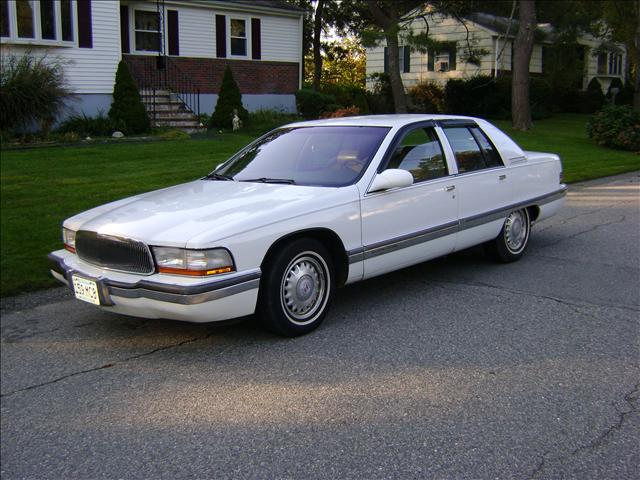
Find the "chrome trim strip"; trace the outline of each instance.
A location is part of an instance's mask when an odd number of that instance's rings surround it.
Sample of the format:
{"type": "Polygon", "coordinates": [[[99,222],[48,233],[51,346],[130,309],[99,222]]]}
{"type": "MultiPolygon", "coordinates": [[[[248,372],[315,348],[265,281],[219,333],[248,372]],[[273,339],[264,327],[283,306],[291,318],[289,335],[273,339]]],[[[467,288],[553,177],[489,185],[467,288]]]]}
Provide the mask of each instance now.
{"type": "Polygon", "coordinates": [[[556,200],[566,195],[568,187],[564,185],[560,190],[534,198],[524,202],[520,202],[484,213],[468,217],[452,222],[414,233],[408,234],[366,246],[362,249],[358,249],[347,252],[350,263],[360,261],[389,253],[405,248],[430,241],[451,234],[505,218],[512,210],[535,205],[543,205],[556,200]]]}
{"type": "Polygon", "coordinates": [[[171,303],[186,305],[194,305],[223,298],[250,290],[259,288],[260,279],[255,279],[227,287],[197,294],[178,294],[142,289],[127,289],[109,286],[110,294],[115,297],[132,298],[146,298],[171,303]]]}
{"type": "Polygon", "coordinates": [[[107,279],[101,276],[97,278],[75,270],[67,265],[62,258],[50,252],[48,256],[51,270],[66,279],[67,284],[71,289],[73,284],[71,279],[74,274],[97,282],[102,307],[114,305],[111,295],[127,298],[147,298],[174,303],[189,305],[197,304],[222,298],[259,287],[261,272],[260,268],[241,273],[231,278],[218,278],[206,283],[191,286],[185,285],[173,285],[145,280],[141,280],[134,283],[130,283],[107,279]]]}

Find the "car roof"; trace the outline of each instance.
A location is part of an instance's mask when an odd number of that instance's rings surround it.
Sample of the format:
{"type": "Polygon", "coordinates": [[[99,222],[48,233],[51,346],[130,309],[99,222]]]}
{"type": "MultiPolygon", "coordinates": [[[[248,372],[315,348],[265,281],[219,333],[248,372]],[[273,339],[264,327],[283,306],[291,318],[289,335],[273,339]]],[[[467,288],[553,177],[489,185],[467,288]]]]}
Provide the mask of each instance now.
{"type": "Polygon", "coordinates": [[[405,125],[422,121],[437,120],[480,120],[473,117],[454,115],[430,114],[387,114],[385,115],[377,115],[355,116],[307,121],[288,124],[286,127],[311,126],[364,126],[387,127],[401,127],[405,125]]]}

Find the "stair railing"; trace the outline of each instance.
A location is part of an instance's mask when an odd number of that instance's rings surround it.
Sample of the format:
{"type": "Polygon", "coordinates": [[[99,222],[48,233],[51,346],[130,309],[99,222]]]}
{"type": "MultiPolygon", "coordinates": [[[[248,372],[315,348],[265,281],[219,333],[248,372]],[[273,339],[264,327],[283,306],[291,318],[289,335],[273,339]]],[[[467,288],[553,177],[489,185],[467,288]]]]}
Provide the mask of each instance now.
{"type": "Polygon", "coordinates": [[[200,115],[200,90],[194,82],[179,68],[174,60],[170,57],[162,57],[155,57],[155,62],[149,61],[145,62],[144,67],[139,69],[137,65],[130,65],[134,79],[135,79],[139,89],[144,89],[152,92],[153,100],[153,110],[154,122],[156,115],[156,109],[155,107],[157,90],[167,90],[174,94],[184,105],[189,111],[199,117],[200,115]]]}

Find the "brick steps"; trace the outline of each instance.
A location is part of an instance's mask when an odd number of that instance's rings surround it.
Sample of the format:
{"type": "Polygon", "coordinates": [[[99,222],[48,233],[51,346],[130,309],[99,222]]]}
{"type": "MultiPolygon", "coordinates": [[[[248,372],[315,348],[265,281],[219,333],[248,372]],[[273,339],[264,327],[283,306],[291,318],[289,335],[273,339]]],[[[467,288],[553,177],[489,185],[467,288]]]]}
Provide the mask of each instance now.
{"type": "Polygon", "coordinates": [[[205,129],[200,124],[199,120],[176,95],[167,90],[156,90],[155,93],[149,89],[142,89],[140,92],[142,101],[146,109],[153,127],[167,127],[179,129],[189,133],[196,133],[205,129]]]}

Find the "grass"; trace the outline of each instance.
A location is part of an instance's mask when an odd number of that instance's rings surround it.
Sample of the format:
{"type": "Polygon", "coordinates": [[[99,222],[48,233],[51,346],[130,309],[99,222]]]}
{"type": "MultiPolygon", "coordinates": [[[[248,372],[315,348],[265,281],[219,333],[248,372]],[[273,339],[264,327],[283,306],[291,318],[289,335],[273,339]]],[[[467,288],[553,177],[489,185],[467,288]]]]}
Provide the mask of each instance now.
{"type": "Polygon", "coordinates": [[[523,148],[527,150],[557,153],[562,158],[565,181],[571,183],[608,176],[630,171],[640,170],[640,157],[637,153],[614,150],[598,146],[595,142],[586,136],[586,126],[589,116],[580,114],[560,114],[551,118],[534,122],[534,128],[527,132],[513,131],[509,121],[497,121],[493,122],[507,133],[523,148]]]}
{"type": "MultiPolygon", "coordinates": [[[[5,296],[48,287],[58,283],[49,276],[46,253],[61,247],[61,222],[69,216],[109,201],[198,178],[211,171],[214,167],[268,128],[264,127],[239,134],[223,134],[196,139],[172,140],[147,143],[115,143],[69,147],[52,147],[3,151],[0,164],[1,217],[1,272],[0,295],[5,296]]],[[[640,169],[640,155],[610,150],[595,146],[585,135],[586,115],[559,115],[553,118],[538,122],[532,131],[524,133],[511,131],[507,123],[495,122],[526,149],[560,153],[564,163],[565,179],[572,182],[640,169]]],[[[265,118],[265,124],[274,119],[265,118]]]]}

